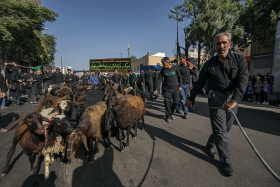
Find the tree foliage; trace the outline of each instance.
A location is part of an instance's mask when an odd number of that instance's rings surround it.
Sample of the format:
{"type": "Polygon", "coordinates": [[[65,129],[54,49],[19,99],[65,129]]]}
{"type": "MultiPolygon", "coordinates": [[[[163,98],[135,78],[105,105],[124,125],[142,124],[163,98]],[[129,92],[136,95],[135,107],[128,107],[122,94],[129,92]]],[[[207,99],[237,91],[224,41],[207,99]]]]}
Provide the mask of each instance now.
{"type": "Polygon", "coordinates": [[[133,55],[132,55],[131,56],[131,63],[137,60],[139,59],[135,56],[133,55]]]}
{"type": "Polygon", "coordinates": [[[244,34],[244,30],[243,27],[238,25],[238,20],[243,9],[242,3],[238,1],[228,0],[186,0],[183,4],[178,6],[175,8],[179,13],[179,19],[182,20],[188,19],[192,22],[186,27],[186,30],[189,34],[188,38],[193,46],[199,45],[199,48],[203,48],[212,56],[216,53],[213,49],[215,35],[221,32],[230,32],[232,35],[232,40],[234,44],[239,44],[244,34]]]}
{"type": "Polygon", "coordinates": [[[44,39],[47,36],[41,36],[41,32],[43,29],[44,25],[47,21],[51,22],[55,21],[58,14],[51,10],[45,7],[38,6],[35,2],[31,1],[25,1],[25,2],[14,0],[1,0],[0,5],[0,53],[4,54],[5,58],[4,61],[9,57],[22,61],[24,60],[32,62],[32,65],[38,65],[43,64],[47,61],[46,58],[49,58],[47,49],[44,43],[44,39]]]}
{"type": "Polygon", "coordinates": [[[244,26],[245,32],[244,37],[243,46],[248,46],[250,42],[247,41],[252,41],[256,42],[260,44],[264,47],[268,47],[270,43],[271,37],[275,37],[276,25],[276,20],[280,15],[280,1],[278,0],[246,0],[244,3],[244,9],[240,17],[239,22],[240,25],[244,26]]]}

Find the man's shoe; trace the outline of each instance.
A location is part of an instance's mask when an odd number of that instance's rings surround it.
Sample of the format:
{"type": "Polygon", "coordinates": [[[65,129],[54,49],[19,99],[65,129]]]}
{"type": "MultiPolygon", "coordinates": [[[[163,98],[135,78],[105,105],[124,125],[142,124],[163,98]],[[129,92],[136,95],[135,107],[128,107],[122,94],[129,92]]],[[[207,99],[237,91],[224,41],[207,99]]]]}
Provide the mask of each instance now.
{"type": "Polygon", "coordinates": [[[223,163],[223,164],[222,168],[223,166],[223,171],[225,176],[233,176],[234,175],[234,171],[232,165],[230,164],[223,163]]]}
{"type": "Polygon", "coordinates": [[[171,118],[167,118],[166,122],[169,123],[171,122],[171,118]]]}
{"type": "Polygon", "coordinates": [[[176,110],[177,113],[182,114],[183,114],[183,111],[181,110],[176,110]]]}
{"type": "Polygon", "coordinates": [[[172,120],[175,120],[175,116],[173,114],[171,117],[172,120]]]}
{"type": "Polygon", "coordinates": [[[188,113],[184,113],[183,119],[187,119],[187,117],[188,113]]]}
{"type": "Polygon", "coordinates": [[[209,153],[209,154],[212,158],[216,158],[217,157],[217,153],[214,146],[208,147],[207,145],[206,148],[209,153]]]}

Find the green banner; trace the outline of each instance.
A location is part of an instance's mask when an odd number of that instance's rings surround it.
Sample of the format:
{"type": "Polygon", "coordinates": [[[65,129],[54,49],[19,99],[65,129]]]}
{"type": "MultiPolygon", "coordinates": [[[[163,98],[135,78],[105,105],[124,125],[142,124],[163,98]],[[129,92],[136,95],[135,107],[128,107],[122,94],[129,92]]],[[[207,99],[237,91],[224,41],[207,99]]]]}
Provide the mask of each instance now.
{"type": "Polygon", "coordinates": [[[130,70],[131,59],[129,58],[125,58],[123,59],[100,59],[90,60],[90,71],[94,71],[98,69],[102,72],[108,72],[112,71],[117,70],[117,71],[126,72],[130,70]]]}

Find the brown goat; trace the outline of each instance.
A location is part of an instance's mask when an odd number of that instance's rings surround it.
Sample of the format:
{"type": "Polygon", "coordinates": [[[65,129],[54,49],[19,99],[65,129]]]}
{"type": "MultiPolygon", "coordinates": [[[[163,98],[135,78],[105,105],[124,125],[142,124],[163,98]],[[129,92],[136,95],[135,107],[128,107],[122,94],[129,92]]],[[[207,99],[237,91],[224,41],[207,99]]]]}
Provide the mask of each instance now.
{"type": "Polygon", "coordinates": [[[72,162],[71,161],[70,159],[74,156],[77,149],[78,149],[82,142],[83,142],[85,147],[89,152],[90,150],[90,155],[88,159],[89,162],[92,162],[94,159],[94,153],[99,151],[98,147],[98,143],[104,131],[104,114],[107,109],[107,104],[103,101],[99,102],[94,105],[88,107],[81,118],[78,125],[76,126],[74,130],[67,138],[67,152],[68,164],[72,162]],[[94,138],[95,140],[95,145],[93,149],[93,144],[92,139],[94,138]],[[88,145],[89,142],[89,147],[88,145]]]}
{"type": "MultiPolygon", "coordinates": [[[[112,108],[107,110],[105,113],[105,131],[109,131],[113,125],[120,128],[119,132],[120,148],[121,153],[124,149],[122,141],[122,136],[123,130],[124,128],[128,128],[128,130],[126,136],[127,140],[125,146],[127,149],[129,146],[129,136],[132,126],[136,123],[141,119],[142,119],[142,131],[145,127],[144,122],[144,116],[146,113],[146,111],[144,102],[142,98],[138,96],[134,96],[129,98],[118,105],[112,108]]],[[[137,138],[137,123],[135,126],[135,132],[133,138],[137,138]]]]}
{"type": "Polygon", "coordinates": [[[33,185],[37,186],[37,177],[39,166],[39,160],[42,154],[42,150],[45,144],[45,134],[44,136],[45,131],[44,127],[41,122],[45,121],[50,122],[50,120],[44,117],[40,114],[35,112],[35,113],[28,114],[21,117],[15,125],[7,131],[10,131],[16,128],[16,130],[13,139],[12,145],[7,155],[5,165],[2,171],[1,175],[2,177],[6,175],[7,173],[9,164],[14,153],[18,141],[22,148],[24,153],[28,156],[30,164],[31,164],[31,169],[35,178],[35,184],[33,185]]]}

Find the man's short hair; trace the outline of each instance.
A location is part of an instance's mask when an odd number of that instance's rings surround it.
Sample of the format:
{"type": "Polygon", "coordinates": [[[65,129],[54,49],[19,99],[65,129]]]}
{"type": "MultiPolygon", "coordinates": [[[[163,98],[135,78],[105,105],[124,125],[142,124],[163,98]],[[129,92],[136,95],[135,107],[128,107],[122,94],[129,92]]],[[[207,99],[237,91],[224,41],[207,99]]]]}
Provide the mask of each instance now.
{"type": "Polygon", "coordinates": [[[167,57],[163,57],[161,60],[162,63],[167,62],[165,63],[170,63],[170,59],[167,57]]]}
{"type": "Polygon", "coordinates": [[[147,70],[150,70],[152,68],[148,67],[147,66],[147,70]]]}
{"type": "Polygon", "coordinates": [[[220,32],[222,33],[218,33],[214,38],[214,43],[216,43],[216,38],[221,37],[225,35],[229,37],[228,38],[229,42],[231,42],[231,38],[232,38],[231,34],[227,32],[220,32]]]}
{"type": "Polygon", "coordinates": [[[185,54],[181,54],[180,58],[181,57],[184,59],[186,59],[186,55],[185,54]]]}

